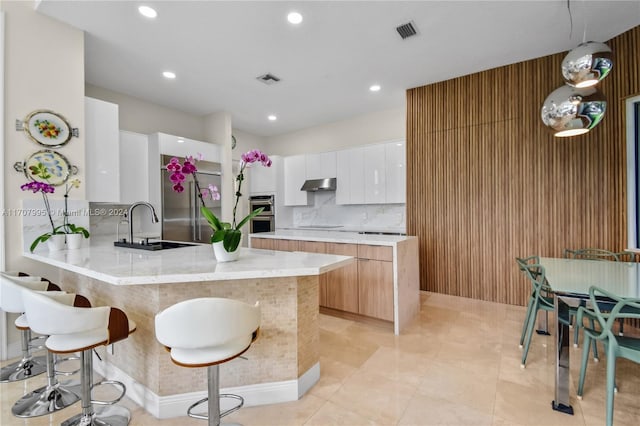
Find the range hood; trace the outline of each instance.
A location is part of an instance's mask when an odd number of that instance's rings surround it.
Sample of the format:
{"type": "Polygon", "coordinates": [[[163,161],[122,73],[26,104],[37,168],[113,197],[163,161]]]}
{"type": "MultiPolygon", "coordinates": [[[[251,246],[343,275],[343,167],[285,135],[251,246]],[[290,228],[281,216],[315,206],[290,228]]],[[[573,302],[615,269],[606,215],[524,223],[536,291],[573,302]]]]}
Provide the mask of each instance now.
{"type": "Polygon", "coordinates": [[[306,180],[301,189],[303,191],[315,192],[316,191],[335,191],[337,183],[335,178],[326,178],[322,179],[314,179],[306,180]]]}

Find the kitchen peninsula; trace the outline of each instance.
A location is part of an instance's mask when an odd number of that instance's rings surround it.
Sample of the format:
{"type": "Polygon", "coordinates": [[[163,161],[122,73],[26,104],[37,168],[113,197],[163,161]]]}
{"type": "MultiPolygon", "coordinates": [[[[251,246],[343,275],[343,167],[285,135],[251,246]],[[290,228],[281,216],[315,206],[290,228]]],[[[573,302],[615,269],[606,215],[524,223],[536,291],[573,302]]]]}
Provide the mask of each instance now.
{"type": "Polygon", "coordinates": [[[394,334],[398,334],[413,321],[420,311],[418,245],[418,239],[414,236],[370,234],[332,230],[288,229],[281,229],[271,232],[250,234],[251,247],[275,250],[313,252],[352,256],[358,260],[354,263],[338,270],[321,275],[319,283],[320,287],[319,302],[322,313],[331,314],[353,318],[373,318],[385,321],[393,325],[394,334]]]}
{"type": "Polygon", "coordinates": [[[262,317],[259,337],[246,354],[247,360],[237,359],[221,367],[220,383],[224,391],[243,395],[247,405],[254,405],[296,400],[319,380],[318,276],[353,263],[353,257],[308,253],[286,253],[268,250],[242,249],[238,262],[216,263],[210,245],[200,245],[152,252],[103,244],[80,249],[48,252],[44,248],[33,253],[23,253],[26,257],[61,268],[60,284],[63,289],[87,296],[95,306],[108,305],[120,308],[137,324],[137,331],[123,341],[101,353],[101,360],[94,361],[94,368],[106,377],[123,381],[127,387],[127,396],[158,418],[184,416],[189,405],[206,395],[206,374],[200,369],[187,370],[173,365],[163,347],[155,340],[154,319],[156,313],[180,301],[200,297],[227,297],[261,305],[262,317]]]}

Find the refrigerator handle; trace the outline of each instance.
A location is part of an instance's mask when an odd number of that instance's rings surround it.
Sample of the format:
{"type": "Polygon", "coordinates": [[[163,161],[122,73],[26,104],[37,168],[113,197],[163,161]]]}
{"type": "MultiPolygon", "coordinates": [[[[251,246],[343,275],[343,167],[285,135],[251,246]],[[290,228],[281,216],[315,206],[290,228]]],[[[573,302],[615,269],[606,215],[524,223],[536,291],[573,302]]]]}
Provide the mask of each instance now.
{"type": "Polygon", "coordinates": [[[202,233],[201,214],[200,210],[198,207],[199,196],[194,190],[194,211],[196,219],[195,220],[195,226],[197,226],[197,238],[198,242],[202,242],[202,233]]]}

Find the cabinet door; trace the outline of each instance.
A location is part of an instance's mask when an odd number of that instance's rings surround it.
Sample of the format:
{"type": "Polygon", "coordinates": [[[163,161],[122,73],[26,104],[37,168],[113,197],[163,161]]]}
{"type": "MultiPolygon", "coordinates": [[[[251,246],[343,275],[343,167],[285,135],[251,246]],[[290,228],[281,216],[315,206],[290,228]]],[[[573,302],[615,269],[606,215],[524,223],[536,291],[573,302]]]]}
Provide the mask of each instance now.
{"type": "Polygon", "coordinates": [[[85,153],[86,165],[85,169],[86,183],[86,196],[88,201],[99,202],[120,202],[120,181],[119,130],[118,105],[93,98],[85,97],[85,153]]]}
{"type": "Polygon", "coordinates": [[[260,238],[251,238],[251,248],[261,249],[274,250],[275,250],[275,242],[278,241],[274,239],[260,238]]]}
{"type": "Polygon", "coordinates": [[[381,204],[386,202],[386,182],[385,159],[385,146],[382,144],[369,146],[364,148],[364,202],[367,204],[381,204]]]}
{"type": "Polygon", "coordinates": [[[355,148],[340,151],[336,153],[336,162],[337,166],[336,175],[337,179],[336,200],[336,204],[346,205],[349,204],[365,204],[364,183],[365,179],[364,170],[364,148],[355,148]]]}
{"type": "MultiPolygon", "coordinates": [[[[326,303],[324,306],[331,308],[349,312],[358,313],[359,307],[358,296],[358,279],[359,279],[357,262],[354,263],[327,273],[326,284],[326,303]]],[[[357,256],[357,245],[340,243],[327,243],[327,253],[332,254],[350,256],[357,256]]]]}
{"type": "Polygon", "coordinates": [[[149,201],[149,165],[147,161],[140,161],[148,158],[148,139],[147,135],[125,131],[120,131],[119,145],[120,169],[120,203],[130,204],[139,201],[149,201]]]}
{"type": "Polygon", "coordinates": [[[359,308],[358,313],[364,315],[389,321],[393,321],[393,271],[392,262],[366,259],[358,259],[358,302],[359,308]]]}
{"type": "Polygon", "coordinates": [[[306,179],[314,179],[335,178],[337,166],[336,152],[327,152],[323,153],[308,154],[305,156],[306,174],[306,179]]]}
{"type": "Polygon", "coordinates": [[[275,250],[284,251],[290,251],[290,252],[299,250],[299,241],[297,240],[275,239],[275,250]]]}
{"type": "Polygon", "coordinates": [[[404,141],[398,141],[385,144],[386,190],[386,203],[406,203],[406,154],[404,141]]]}
{"type": "Polygon", "coordinates": [[[276,164],[275,163],[270,167],[264,167],[259,164],[253,164],[250,170],[249,180],[250,194],[274,194],[276,191],[276,164]]]}
{"type": "MultiPolygon", "coordinates": [[[[303,241],[299,241],[299,251],[303,252],[316,253],[326,253],[326,242],[303,241]]],[[[319,306],[326,306],[326,291],[327,273],[319,275],[319,306]]]]}
{"type": "Polygon", "coordinates": [[[284,203],[286,206],[307,205],[308,201],[307,192],[300,190],[306,179],[306,172],[305,155],[299,155],[284,158],[284,203]]]}

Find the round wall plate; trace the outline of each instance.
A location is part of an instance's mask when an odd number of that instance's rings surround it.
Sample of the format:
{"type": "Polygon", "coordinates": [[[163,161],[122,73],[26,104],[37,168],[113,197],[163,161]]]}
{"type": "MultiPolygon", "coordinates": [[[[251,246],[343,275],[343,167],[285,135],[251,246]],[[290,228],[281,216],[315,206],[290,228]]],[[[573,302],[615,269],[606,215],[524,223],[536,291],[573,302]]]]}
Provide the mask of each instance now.
{"type": "Polygon", "coordinates": [[[232,141],[231,145],[232,149],[235,149],[237,143],[236,139],[234,135],[232,135],[232,141]]]}
{"type": "Polygon", "coordinates": [[[34,181],[47,183],[55,186],[59,186],[65,183],[68,179],[70,175],[75,175],[78,171],[76,166],[71,166],[66,158],[58,152],[50,150],[42,150],[34,153],[22,163],[22,170],[27,178],[34,181]]]}
{"type": "Polygon", "coordinates": [[[72,136],[72,130],[67,120],[61,115],[49,110],[36,110],[27,116],[24,123],[24,130],[31,140],[41,145],[51,148],[58,148],[68,143],[72,136]]]}

